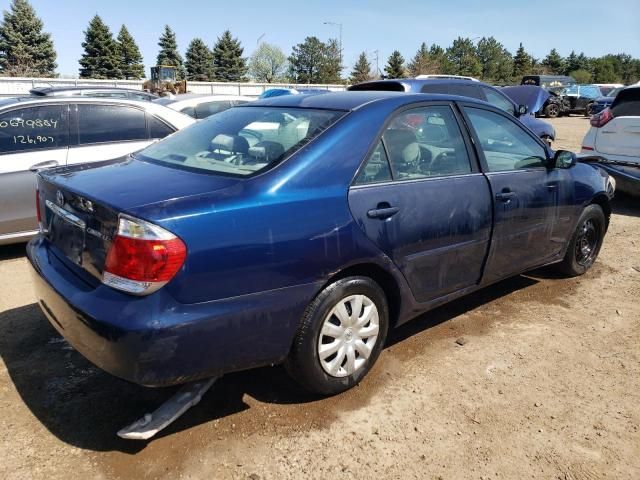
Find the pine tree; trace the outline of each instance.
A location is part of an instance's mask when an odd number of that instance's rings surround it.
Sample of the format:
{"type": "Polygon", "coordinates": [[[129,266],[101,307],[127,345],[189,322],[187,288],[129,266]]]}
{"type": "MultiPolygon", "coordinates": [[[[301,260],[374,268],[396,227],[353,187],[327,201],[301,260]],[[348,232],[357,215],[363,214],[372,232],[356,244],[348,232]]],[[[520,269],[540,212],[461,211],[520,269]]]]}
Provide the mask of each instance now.
{"type": "Polygon", "coordinates": [[[56,67],[56,54],[50,34],[42,32],[43,23],[27,0],[13,0],[10,6],[10,11],[4,11],[4,19],[0,28],[0,73],[11,76],[54,76],[56,67]]]}
{"type": "Polygon", "coordinates": [[[504,47],[504,46],[493,37],[483,38],[478,42],[477,49],[477,55],[482,68],[481,78],[496,81],[507,81],[511,76],[513,67],[511,54],[504,47]]]}
{"type": "Polygon", "coordinates": [[[140,79],[145,76],[142,56],[138,46],[133,38],[130,34],[125,25],[122,25],[117,38],[119,64],[123,79],[140,79]]]}
{"type": "Polygon", "coordinates": [[[565,61],[554,47],[542,61],[542,65],[548,69],[550,73],[558,75],[564,73],[565,67],[565,61]]]}
{"type": "Polygon", "coordinates": [[[388,60],[387,64],[384,69],[387,78],[405,78],[405,68],[404,66],[405,60],[399,51],[395,49],[392,53],[388,60]]]}
{"type": "Polygon", "coordinates": [[[117,79],[122,77],[120,66],[120,59],[118,53],[118,46],[112,35],[111,31],[97,14],[90,22],[85,34],[85,41],[81,44],[85,51],[82,56],[79,62],[81,66],[80,73],[80,78],[113,79],[117,79]]]}
{"type": "Polygon", "coordinates": [[[295,45],[289,58],[289,78],[292,82],[301,83],[321,83],[321,75],[325,57],[326,45],[313,35],[312,37],[306,37],[303,43],[295,45]]]}
{"type": "Polygon", "coordinates": [[[165,25],[164,31],[159,40],[158,45],[160,48],[157,58],[157,65],[172,66],[176,67],[176,76],[178,80],[184,79],[186,74],[183,63],[183,59],[178,50],[176,35],[168,25],[165,25]]]}
{"type": "Polygon", "coordinates": [[[209,81],[212,76],[213,58],[212,53],[203,40],[199,38],[195,38],[190,43],[186,52],[186,60],[185,64],[187,76],[187,80],[200,81],[209,81]]]}
{"type": "Polygon", "coordinates": [[[447,58],[453,69],[453,74],[466,76],[479,77],[482,73],[482,66],[478,58],[476,48],[472,40],[468,38],[459,37],[453,41],[452,47],[447,48],[446,53],[447,58]]]}
{"type": "Polygon", "coordinates": [[[246,59],[242,57],[244,51],[238,39],[234,38],[229,30],[226,30],[221,37],[219,37],[213,51],[213,77],[215,81],[232,82],[236,82],[245,81],[247,72],[246,59]]]}
{"type": "Polygon", "coordinates": [[[448,70],[448,62],[446,58],[445,51],[443,48],[436,44],[432,44],[429,50],[429,54],[433,67],[432,73],[436,74],[440,74],[448,70]]]}
{"type": "Polygon", "coordinates": [[[342,83],[341,73],[342,69],[342,60],[338,41],[335,39],[330,39],[324,47],[324,56],[320,72],[320,77],[319,79],[320,83],[333,84],[342,83]]]}
{"type": "Polygon", "coordinates": [[[366,53],[362,52],[359,56],[351,74],[350,79],[351,84],[355,84],[362,83],[368,81],[372,79],[371,70],[371,65],[367,58],[366,53]]]}
{"type": "Polygon", "coordinates": [[[514,57],[513,71],[513,75],[516,79],[520,79],[521,77],[530,73],[532,69],[533,65],[533,58],[528,54],[524,48],[521,42],[517,51],[514,57]]]}
{"type": "Polygon", "coordinates": [[[423,42],[420,48],[417,52],[414,57],[408,65],[409,74],[413,77],[423,74],[429,74],[434,73],[434,66],[429,53],[426,43],[423,42]]]}
{"type": "Polygon", "coordinates": [[[250,58],[248,67],[250,76],[256,81],[269,83],[283,81],[287,68],[287,58],[284,52],[278,46],[264,42],[259,45],[250,58]]]}

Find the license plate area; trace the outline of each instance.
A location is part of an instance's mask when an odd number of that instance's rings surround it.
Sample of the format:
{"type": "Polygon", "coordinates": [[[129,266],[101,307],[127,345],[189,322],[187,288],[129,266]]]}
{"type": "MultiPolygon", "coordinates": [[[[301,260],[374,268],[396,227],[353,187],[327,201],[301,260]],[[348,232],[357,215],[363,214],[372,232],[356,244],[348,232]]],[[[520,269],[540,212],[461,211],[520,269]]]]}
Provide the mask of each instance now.
{"type": "Polygon", "coordinates": [[[79,265],[82,265],[82,256],[85,246],[86,224],[84,220],[72,213],[48,200],[46,200],[46,207],[54,214],[49,217],[48,235],[51,243],[61,250],[68,258],[79,265]]]}

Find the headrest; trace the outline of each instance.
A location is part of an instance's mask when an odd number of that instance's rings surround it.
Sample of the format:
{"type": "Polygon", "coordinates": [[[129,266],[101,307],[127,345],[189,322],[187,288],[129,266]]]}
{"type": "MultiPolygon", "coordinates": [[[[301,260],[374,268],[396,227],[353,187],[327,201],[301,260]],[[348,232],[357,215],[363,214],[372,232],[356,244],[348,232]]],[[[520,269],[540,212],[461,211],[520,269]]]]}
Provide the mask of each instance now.
{"type": "Polygon", "coordinates": [[[244,137],[237,135],[219,134],[210,141],[210,149],[213,151],[220,150],[237,153],[248,153],[249,147],[248,141],[244,137]]]}
{"type": "Polygon", "coordinates": [[[249,155],[257,159],[269,162],[279,158],[284,154],[284,147],[279,143],[271,141],[261,141],[254,145],[253,147],[249,148],[249,155]]]}
{"type": "Polygon", "coordinates": [[[389,129],[384,134],[385,143],[389,150],[389,153],[392,158],[397,161],[399,160],[406,163],[413,163],[418,161],[420,157],[420,149],[415,134],[411,131],[407,129],[389,129]]]}

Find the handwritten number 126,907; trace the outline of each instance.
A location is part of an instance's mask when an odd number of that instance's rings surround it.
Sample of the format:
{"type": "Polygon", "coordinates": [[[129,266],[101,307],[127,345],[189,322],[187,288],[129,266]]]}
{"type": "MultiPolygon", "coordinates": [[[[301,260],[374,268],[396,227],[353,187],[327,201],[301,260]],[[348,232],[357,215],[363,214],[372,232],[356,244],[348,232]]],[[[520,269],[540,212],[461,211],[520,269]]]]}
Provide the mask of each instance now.
{"type": "Polygon", "coordinates": [[[55,142],[54,137],[50,136],[44,136],[36,135],[38,136],[24,135],[17,135],[13,136],[14,144],[34,144],[47,143],[51,143],[55,142]]]}

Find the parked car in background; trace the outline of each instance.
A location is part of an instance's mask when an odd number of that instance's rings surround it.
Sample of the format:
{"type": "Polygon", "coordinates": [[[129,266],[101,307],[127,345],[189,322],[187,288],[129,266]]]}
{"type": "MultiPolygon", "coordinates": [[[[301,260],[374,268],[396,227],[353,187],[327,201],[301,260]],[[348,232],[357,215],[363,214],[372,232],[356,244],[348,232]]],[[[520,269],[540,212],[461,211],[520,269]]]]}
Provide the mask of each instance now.
{"type": "Polygon", "coordinates": [[[536,99],[530,104],[518,105],[508,96],[499,89],[478,81],[458,78],[429,78],[425,79],[402,79],[370,81],[348,87],[348,91],[370,91],[374,90],[457,95],[483,100],[508,113],[517,118],[543,140],[550,145],[555,138],[555,130],[552,125],[536,118],[531,109],[540,109],[536,99]]]}
{"type": "Polygon", "coordinates": [[[384,347],[387,331],[440,304],[529,269],[555,262],[567,276],[581,275],[593,265],[603,241],[610,215],[608,174],[597,168],[576,162],[575,154],[562,150],[554,153],[513,115],[478,100],[453,96],[372,91],[282,96],[235,107],[189,127],[125,160],[42,172],[37,181],[42,232],[27,246],[38,303],[51,323],[80,353],[107,372],[146,386],[180,383],[260,366],[284,363],[290,374],[309,390],[328,396],[349,389],[363,379],[384,347]],[[253,130],[264,123],[280,122],[280,129],[253,130]]]}
{"type": "Polygon", "coordinates": [[[122,88],[99,86],[66,86],[64,87],[41,87],[30,89],[30,95],[38,97],[43,96],[84,96],[104,98],[114,98],[151,101],[160,98],[150,93],[139,90],[122,88]]]}
{"type": "Polygon", "coordinates": [[[596,84],[594,85],[598,86],[603,96],[609,96],[609,93],[615,89],[616,89],[624,87],[624,84],[615,83],[612,83],[608,84],[596,84]]]}
{"type": "Polygon", "coordinates": [[[467,76],[454,75],[438,74],[422,74],[415,77],[417,79],[459,79],[463,80],[480,81],[476,78],[467,76]]]}
{"type": "Polygon", "coordinates": [[[562,95],[568,102],[568,106],[565,114],[577,113],[582,114],[585,116],[591,116],[591,110],[596,100],[603,96],[598,86],[591,84],[575,84],[566,87],[562,93],[562,95]]]}
{"type": "Polygon", "coordinates": [[[577,83],[575,79],[571,76],[551,75],[525,75],[521,80],[521,85],[535,85],[546,89],[556,87],[565,87],[577,83]]]}
{"type": "Polygon", "coordinates": [[[272,88],[264,91],[259,97],[261,99],[287,95],[297,95],[301,94],[310,95],[322,94],[330,92],[329,90],[325,89],[318,89],[308,88],[304,89],[296,88],[272,88]]]}
{"type": "MultiPolygon", "coordinates": [[[[155,140],[162,138],[192,123],[192,119],[177,112],[147,101],[121,100],[112,98],[66,97],[20,97],[0,100],[0,216],[0,245],[25,241],[37,231],[36,208],[33,200],[35,192],[35,172],[56,166],[112,159],[140,150],[155,140]]],[[[148,188],[142,182],[140,188],[148,188]]]]}
{"type": "Polygon", "coordinates": [[[591,113],[592,115],[600,112],[606,108],[610,107],[618,93],[627,87],[621,86],[623,87],[617,87],[611,90],[605,95],[596,99],[593,104],[591,108],[591,113]]]}
{"type": "Polygon", "coordinates": [[[583,139],[581,150],[581,155],[587,157],[594,157],[599,161],[598,165],[606,170],[616,179],[617,190],[640,197],[640,86],[623,88],[617,95],[610,108],[605,109],[591,118],[591,127],[583,139]]]}
{"type": "Polygon", "coordinates": [[[221,112],[235,106],[252,101],[255,98],[244,96],[222,95],[205,95],[188,93],[159,98],[153,102],[165,106],[173,110],[178,111],[198,120],[206,118],[211,115],[221,112]]]}

